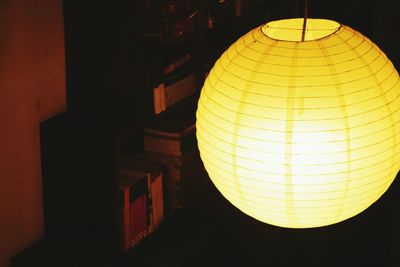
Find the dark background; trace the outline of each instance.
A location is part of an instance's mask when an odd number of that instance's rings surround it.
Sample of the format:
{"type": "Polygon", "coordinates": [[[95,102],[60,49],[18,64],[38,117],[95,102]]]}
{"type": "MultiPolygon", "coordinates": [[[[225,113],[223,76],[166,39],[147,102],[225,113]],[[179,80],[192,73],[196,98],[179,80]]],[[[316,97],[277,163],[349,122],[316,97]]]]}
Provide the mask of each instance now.
{"type": "MultiPolygon", "coordinates": [[[[127,116],[133,121],[140,121],[147,118],[152,109],[147,106],[152,104],[144,101],[146,86],[146,65],[152,57],[159,52],[148,46],[144,39],[144,29],[148,21],[145,16],[144,1],[132,1],[122,0],[117,3],[103,3],[91,1],[64,1],[65,30],[67,74],[67,95],[68,107],[70,111],[92,110],[96,117],[100,116],[115,119],[114,114],[118,117],[127,116]]],[[[400,36],[396,33],[399,23],[397,1],[391,0],[351,0],[323,1],[309,0],[309,17],[332,19],[356,29],[374,41],[389,57],[399,68],[398,47],[400,43],[400,36]]],[[[196,46],[196,51],[206,58],[210,58],[211,64],[227,47],[239,37],[251,29],[268,21],[285,18],[302,17],[304,12],[302,0],[284,0],[280,1],[266,0],[260,0],[256,6],[241,17],[206,33],[203,29],[191,36],[185,45],[196,46]]]]}
{"type": "MultiPolygon", "coordinates": [[[[106,255],[116,243],[113,223],[105,218],[113,213],[111,202],[115,196],[107,190],[96,195],[98,207],[90,214],[84,212],[87,205],[81,201],[67,203],[81,207],[82,222],[92,226],[72,231],[74,235],[62,246],[46,250],[56,252],[57,258],[67,266],[288,266],[400,266],[400,185],[398,179],[377,203],[361,214],[342,223],[321,228],[297,230],[280,228],[261,223],[243,214],[224,199],[205,175],[202,185],[199,189],[203,191],[196,203],[173,220],[167,221],[159,233],[145,241],[127,255],[110,256],[106,255]],[[94,227],[99,217],[105,220],[94,227]]],[[[116,147],[120,147],[119,136],[123,129],[140,129],[152,116],[152,100],[148,90],[157,82],[157,73],[153,77],[149,64],[162,54],[164,50],[150,46],[143,36],[147,22],[142,1],[121,0],[105,3],[98,1],[64,1],[64,9],[68,118],[61,118],[61,129],[73,129],[65,138],[74,142],[74,146],[83,149],[79,152],[66,149],[69,158],[81,157],[72,161],[77,165],[86,160],[88,164],[86,170],[80,170],[79,178],[92,176],[86,180],[67,182],[64,187],[84,195],[83,191],[93,184],[97,193],[104,189],[116,185],[107,178],[114,175],[116,147]]],[[[332,19],[358,30],[375,42],[388,56],[399,70],[400,64],[398,50],[400,46],[398,6],[397,1],[361,0],[317,1],[309,0],[309,17],[332,19]]],[[[181,44],[194,53],[196,65],[195,70],[199,77],[233,41],[251,29],[270,20],[303,16],[303,0],[265,0],[240,18],[235,18],[215,29],[200,29],[187,36],[181,44]]],[[[44,177],[49,168],[48,176],[66,166],[57,164],[50,167],[44,165],[44,177]]],[[[45,135],[46,124],[41,137],[49,141],[46,152],[50,153],[55,141],[45,135]]],[[[62,177],[74,176],[75,168],[69,168],[73,171],[65,171],[62,177]]],[[[51,236],[51,228],[47,221],[46,236],[51,236]]],[[[46,223],[46,198],[45,194],[45,227],[46,223]]],[[[46,148],[46,141],[42,140],[42,147],[46,148]]],[[[45,252],[40,258],[49,257],[45,252]]]]}

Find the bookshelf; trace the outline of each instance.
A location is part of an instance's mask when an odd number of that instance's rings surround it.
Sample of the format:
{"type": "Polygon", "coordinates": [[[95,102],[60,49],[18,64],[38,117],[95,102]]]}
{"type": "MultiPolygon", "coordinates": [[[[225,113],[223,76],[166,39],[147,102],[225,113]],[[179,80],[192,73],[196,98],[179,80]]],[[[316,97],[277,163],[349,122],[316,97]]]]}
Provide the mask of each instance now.
{"type": "MultiPolygon", "coordinates": [[[[141,243],[151,244],[158,229],[162,230],[163,225],[177,218],[175,211],[183,208],[182,191],[181,178],[189,176],[187,168],[182,167],[196,157],[196,164],[200,166],[194,135],[194,116],[197,100],[196,88],[193,94],[170,106],[167,111],[131,121],[127,115],[118,116],[123,109],[102,117],[103,111],[96,116],[95,109],[87,113],[83,113],[72,110],[45,121],[40,125],[42,164],[45,235],[42,240],[13,259],[12,266],[26,266],[34,262],[39,265],[73,266],[73,262],[78,262],[83,266],[115,266],[116,262],[123,261],[142,247],[141,243]],[[125,176],[125,184],[133,188],[134,182],[126,183],[128,178],[133,176],[132,171],[147,172],[148,170],[135,164],[123,162],[122,158],[135,156],[148,163],[161,166],[163,177],[162,188],[163,202],[163,219],[157,218],[159,225],[149,224],[147,214],[144,223],[151,228],[138,233],[136,240],[130,240],[130,247],[123,248],[121,213],[121,185],[119,181],[125,176]],[[167,152],[146,150],[145,129],[150,129],[158,122],[162,125],[161,121],[178,125],[183,122],[178,131],[190,131],[190,142],[185,142],[184,154],[171,155],[167,152]],[[182,121],[172,122],[179,117],[182,121]],[[150,155],[154,152],[159,155],[150,155]]],[[[150,204],[148,190],[140,205],[147,211],[150,204]]],[[[158,129],[167,133],[171,129],[162,127],[158,129]]],[[[182,135],[178,134],[176,141],[180,144],[182,135]]],[[[152,98],[146,105],[153,105],[152,98]]],[[[147,190],[152,187],[146,182],[147,190]]],[[[156,204],[152,198],[152,205],[156,204]]]]}
{"type": "MultiPolygon", "coordinates": [[[[209,41],[216,38],[202,22],[177,16],[176,24],[171,20],[169,35],[159,39],[146,35],[146,27],[141,27],[146,9],[142,2],[123,1],[121,5],[76,3],[64,1],[67,71],[67,94],[69,111],[43,122],[40,126],[41,142],[45,234],[41,240],[15,257],[12,263],[12,267],[37,265],[44,266],[116,266],[120,263],[135,261],[138,252],[145,248],[147,256],[152,248],[159,246],[157,253],[162,254],[161,244],[179,234],[181,243],[177,242],[170,249],[172,255],[182,249],[193,255],[197,249],[189,250],[184,240],[185,233],[195,230],[181,229],[186,223],[182,214],[195,210],[193,225],[199,225],[199,204],[196,199],[202,187],[201,182],[205,176],[196,146],[193,126],[183,145],[175,154],[146,147],[146,129],[152,129],[157,120],[169,121],[178,114],[188,115],[194,124],[194,117],[199,91],[205,76],[220,48],[210,46],[209,41]],[[159,234],[149,235],[143,239],[126,254],[121,248],[120,193],[118,179],[121,175],[121,158],[134,156],[162,166],[163,172],[164,220],[159,227],[159,234]],[[154,90],[164,83],[164,107],[154,113],[154,90]],[[137,16],[131,15],[133,9],[137,16]],[[92,14],[89,20],[87,14],[92,14]]],[[[222,47],[228,45],[229,40],[224,33],[219,38],[222,47]]],[[[165,260],[174,261],[173,257],[164,255],[165,260]]],[[[175,145],[180,143],[181,136],[177,136],[175,145]]],[[[185,255],[181,262],[189,261],[185,255]]]]}

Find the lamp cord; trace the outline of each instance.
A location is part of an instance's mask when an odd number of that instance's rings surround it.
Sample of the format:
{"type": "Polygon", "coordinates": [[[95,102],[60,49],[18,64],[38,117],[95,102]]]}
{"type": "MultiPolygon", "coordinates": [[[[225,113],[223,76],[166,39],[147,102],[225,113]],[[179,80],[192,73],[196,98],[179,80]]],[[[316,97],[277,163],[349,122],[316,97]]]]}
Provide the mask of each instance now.
{"type": "Polygon", "coordinates": [[[306,25],[307,21],[308,11],[308,0],[304,0],[304,17],[302,30],[302,34],[301,41],[304,42],[305,38],[306,25]]]}

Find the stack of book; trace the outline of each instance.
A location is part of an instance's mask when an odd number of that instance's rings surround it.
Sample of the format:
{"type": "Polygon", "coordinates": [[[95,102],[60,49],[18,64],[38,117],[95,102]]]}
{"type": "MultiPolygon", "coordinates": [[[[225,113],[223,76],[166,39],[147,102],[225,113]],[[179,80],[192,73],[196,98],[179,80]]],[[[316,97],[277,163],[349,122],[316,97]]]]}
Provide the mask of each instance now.
{"type": "Polygon", "coordinates": [[[144,148],[146,152],[152,152],[161,153],[173,156],[182,156],[186,150],[190,150],[194,146],[196,145],[195,132],[195,126],[194,122],[185,125],[179,122],[168,120],[160,120],[162,119],[154,121],[149,127],[144,128],[144,148]]]}
{"type": "Polygon", "coordinates": [[[163,178],[160,165],[156,165],[153,163],[129,159],[120,159],[119,176],[120,208],[121,235],[123,251],[128,251],[144,238],[158,229],[163,220],[164,216],[163,183],[163,178]]]}
{"type": "Polygon", "coordinates": [[[152,161],[163,165],[165,170],[166,202],[168,211],[172,213],[177,210],[182,208],[188,203],[191,196],[192,189],[196,187],[196,177],[203,173],[203,166],[200,159],[195,136],[195,105],[188,103],[188,106],[184,105],[161,116],[147,126],[144,130],[144,154],[140,156],[148,161],[152,161]]]}
{"type": "Polygon", "coordinates": [[[168,59],[162,71],[163,79],[161,83],[157,87],[153,88],[154,106],[154,111],[156,115],[166,110],[171,106],[186,98],[195,93],[196,89],[195,78],[191,69],[190,65],[190,61],[191,57],[189,53],[177,56],[168,59]]]}
{"type": "Polygon", "coordinates": [[[181,105],[173,109],[171,109],[157,117],[144,128],[144,152],[151,152],[160,153],[172,156],[182,156],[186,150],[190,151],[194,147],[196,147],[195,126],[195,99],[191,98],[181,105]]]}
{"type": "Polygon", "coordinates": [[[189,205],[197,195],[196,189],[202,174],[204,173],[204,168],[200,159],[198,149],[194,147],[191,151],[187,151],[181,156],[175,156],[152,152],[147,152],[144,154],[139,154],[138,156],[150,161],[152,161],[163,165],[165,172],[165,187],[166,197],[165,201],[167,210],[171,215],[176,211],[181,209],[189,205]]]}

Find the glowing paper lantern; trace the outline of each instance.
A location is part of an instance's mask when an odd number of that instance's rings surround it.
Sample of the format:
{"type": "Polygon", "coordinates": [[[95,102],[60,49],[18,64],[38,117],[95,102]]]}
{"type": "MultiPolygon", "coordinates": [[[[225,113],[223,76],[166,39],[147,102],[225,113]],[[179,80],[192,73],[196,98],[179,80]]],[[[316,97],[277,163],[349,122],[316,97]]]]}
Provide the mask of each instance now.
{"type": "Polygon", "coordinates": [[[400,114],[400,88],[399,75],[383,52],[366,37],[349,27],[330,20],[308,19],[304,42],[301,41],[303,19],[287,19],[268,23],[249,32],[234,43],[216,62],[203,87],[197,110],[197,138],[202,160],[214,184],[230,202],[245,213],[261,221],[274,225],[292,228],[318,227],[339,222],[358,214],[375,202],[389,187],[399,170],[400,114]]]}

